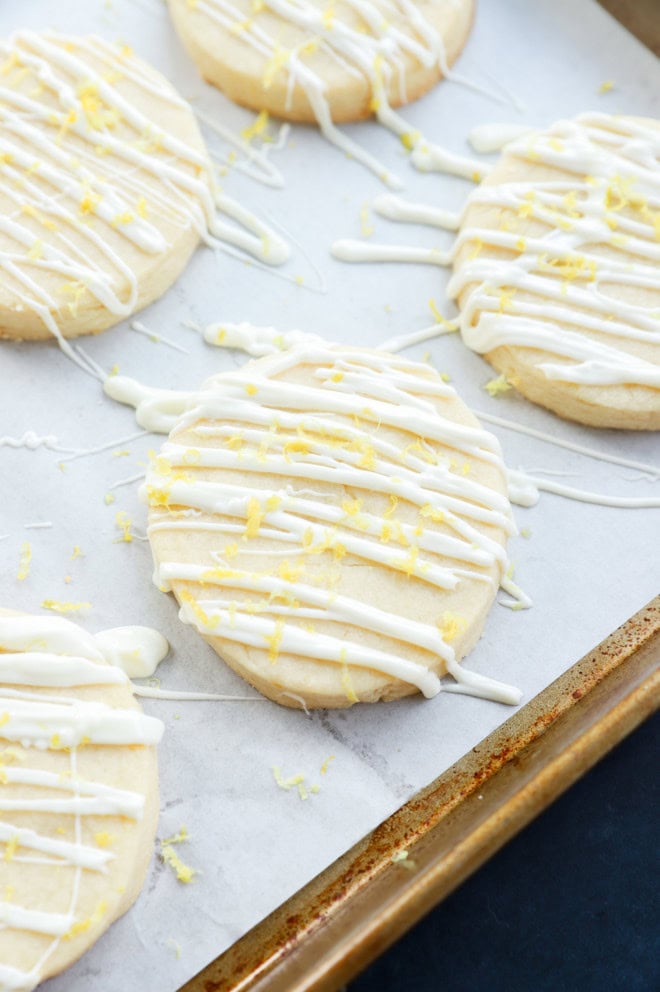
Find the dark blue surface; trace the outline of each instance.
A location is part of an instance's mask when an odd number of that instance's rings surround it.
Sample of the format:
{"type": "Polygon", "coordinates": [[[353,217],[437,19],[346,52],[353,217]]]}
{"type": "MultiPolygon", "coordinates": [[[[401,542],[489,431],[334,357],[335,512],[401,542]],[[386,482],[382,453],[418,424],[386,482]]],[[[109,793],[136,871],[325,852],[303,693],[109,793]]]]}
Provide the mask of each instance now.
{"type": "Polygon", "coordinates": [[[660,826],[658,785],[660,714],[636,731],[389,951],[349,985],[348,992],[475,992],[660,992],[660,826]]]}

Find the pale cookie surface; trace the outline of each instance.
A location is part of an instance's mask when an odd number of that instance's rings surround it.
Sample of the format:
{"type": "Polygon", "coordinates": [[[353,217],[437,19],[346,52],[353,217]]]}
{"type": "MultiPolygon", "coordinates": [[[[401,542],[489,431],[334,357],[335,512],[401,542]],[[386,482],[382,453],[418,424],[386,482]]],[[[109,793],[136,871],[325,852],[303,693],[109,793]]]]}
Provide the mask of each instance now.
{"type": "Polygon", "coordinates": [[[0,990],[25,992],[70,965],[130,906],[139,893],[151,853],[158,812],[158,792],[155,744],[161,738],[163,723],[142,713],[124,671],[107,662],[100,646],[112,645],[112,632],[106,632],[104,643],[63,618],[39,617],[0,611],[0,843],[2,847],[0,907],[0,990]]]}
{"type": "Polygon", "coordinates": [[[485,356],[524,396],[564,417],[594,426],[636,429],[660,429],[660,121],[592,114],[557,123],[546,132],[533,132],[508,146],[492,172],[472,196],[462,223],[454,274],[449,291],[461,304],[461,332],[466,345],[485,356]]]}
{"type": "Polygon", "coordinates": [[[293,120],[322,123],[326,116],[337,122],[360,120],[378,111],[381,105],[399,106],[418,98],[437,82],[460,53],[471,26],[474,0],[377,0],[333,3],[322,0],[302,0],[293,4],[285,0],[170,0],[169,5],[175,26],[202,75],[237,103],[293,120]]]}
{"type": "Polygon", "coordinates": [[[209,163],[193,113],[164,77],[134,56],[131,51],[95,37],[77,37],[19,31],[0,46],[0,336],[22,339],[69,337],[101,331],[154,301],[173,283],[186,264],[214,212],[209,163]]]}
{"type": "Polygon", "coordinates": [[[225,661],[265,695],[287,706],[344,707],[358,701],[388,700],[420,691],[430,698],[441,689],[440,677],[451,672],[447,688],[514,702],[518,697],[509,688],[461,667],[457,662],[477,641],[506,565],[504,542],[513,528],[499,447],[437,373],[426,366],[378,351],[329,345],[319,339],[209,379],[176,426],[149,470],[144,491],[150,505],[149,534],[156,565],[155,580],[163,590],[172,590],[181,605],[181,619],[194,625],[225,661]]]}

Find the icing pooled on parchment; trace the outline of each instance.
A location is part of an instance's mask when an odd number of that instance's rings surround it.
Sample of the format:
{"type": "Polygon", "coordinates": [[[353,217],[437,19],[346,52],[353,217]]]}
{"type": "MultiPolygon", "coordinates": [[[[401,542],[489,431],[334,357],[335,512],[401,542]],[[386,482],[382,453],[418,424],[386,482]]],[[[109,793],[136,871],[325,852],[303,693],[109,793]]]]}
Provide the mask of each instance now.
{"type": "MultiPolygon", "coordinates": [[[[11,930],[31,934],[33,964],[26,970],[8,965],[6,957],[0,969],[0,989],[32,990],[50,972],[50,960],[58,953],[61,942],[88,928],[91,922],[80,915],[78,908],[84,884],[84,873],[106,873],[117,855],[103,833],[91,838],[85,824],[88,818],[113,817],[128,821],[140,821],[145,809],[145,792],[110,785],[107,767],[99,766],[101,780],[78,772],[81,747],[88,756],[96,745],[129,750],[158,743],[163,733],[162,722],[135,709],[110,704],[88,695],[95,688],[108,692],[130,688],[125,672],[107,662],[106,653],[116,653],[121,641],[128,642],[127,629],[96,638],[63,618],[0,614],[0,758],[0,837],[11,891],[0,904],[0,923],[11,930]],[[32,865],[54,874],[43,887],[43,903],[31,892],[27,903],[22,888],[22,871],[29,880],[32,865]],[[63,896],[52,896],[61,886],[63,896]]],[[[148,654],[154,655],[155,634],[136,627],[133,641],[148,654]]]]}
{"type": "Polygon", "coordinates": [[[385,610],[311,578],[321,555],[373,565],[449,593],[465,581],[495,592],[507,565],[502,543],[492,535],[514,531],[507,498],[471,475],[474,462],[504,474],[497,442],[483,430],[442,415],[442,402],[456,402],[453,390],[424,367],[380,352],[307,344],[218,377],[201,390],[152,465],[143,491],[151,506],[149,533],[157,562],[156,580],[161,588],[175,588],[181,604],[181,616],[207,636],[270,651],[274,662],[281,653],[375,671],[413,685],[430,697],[442,688],[437,672],[449,672],[458,684],[445,687],[512,703],[519,699],[518,691],[462,668],[438,626],[385,610]],[[216,551],[208,563],[180,560],[168,554],[167,537],[177,533],[217,535],[216,551]],[[364,644],[360,632],[380,633],[410,647],[406,653],[364,644]],[[356,632],[340,638],[327,630],[310,635],[309,622],[328,621],[356,632]],[[302,366],[315,368],[312,385],[277,378],[302,366]],[[338,503],[325,495],[328,486],[340,486],[352,494],[338,503]],[[271,563],[265,571],[252,567],[253,554],[271,563]],[[390,509],[368,510],[368,492],[377,507],[384,498],[390,509]],[[428,653],[427,665],[410,659],[419,650],[428,653]],[[453,456],[441,454],[433,445],[450,448],[453,456]],[[412,512],[399,516],[405,504],[412,512]],[[386,440],[388,430],[399,440],[386,440]]]}

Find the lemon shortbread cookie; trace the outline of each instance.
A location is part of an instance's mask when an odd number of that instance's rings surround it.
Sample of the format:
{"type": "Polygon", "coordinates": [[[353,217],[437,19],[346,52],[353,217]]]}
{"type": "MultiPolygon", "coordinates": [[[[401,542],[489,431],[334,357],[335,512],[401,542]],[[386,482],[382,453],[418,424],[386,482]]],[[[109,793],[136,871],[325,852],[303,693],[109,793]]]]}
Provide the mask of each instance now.
{"type": "Polygon", "coordinates": [[[429,367],[381,352],[319,343],[307,343],[208,380],[153,462],[144,489],[150,505],[149,531],[159,587],[175,592],[184,621],[192,623],[227,663],[264,694],[287,706],[344,707],[358,701],[389,700],[419,691],[431,697],[441,689],[440,678],[449,672],[448,688],[513,702],[518,698],[516,691],[461,668],[458,663],[477,641],[506,565],[504,543],[512,525],[499,447],[439,375],[429,367]]]}
{"type": "MultiPolygon", "coordinates": [[[[26,992],[75,961],[137,898],[151,853],[158,811],[158,793],[155,745],[162,735],[162,722],[141,713],[124,671],[107,662],[104,653],[113,650],[112,632],[104,632],[98,640],[64,618],[39,617],[0,611],[0,844],[2,848],[0,906],[0,988],[26,992]]],[[[141,648],[138,634],[133,648],[141,648]]]]}
{"type": "Polygon", "coordinates": [[[182,271],[214,211],[210,166],[193,113],[164,77],[134,56],[131,51],[95,37],[75,37],[19,31],[0,47],[0,336],[27,340],[99,332],[152,302],[166,290],[182,271]]]}
{"type": "Polygon", "coordinates": [[[172,17],[183,42],[205,78],[238,103],[296,121],[321,122],[327,117],[336,122],[358,121],[380,110],[379,103],[400,106],[418,98],[434,85],[460,53],[470,29],[473,13],[473,0],[376,0],[332,3],[325,0],[302,0],[292,3],[287,0],[169,0],[172,17]]]}
{"type": "Polygon", "coordinates": [[[485,356],[523,395],[566,418],[599,427],[658,429],[660,423],[660,121],[592,114],[557,123],[547,131],[530,133],[506,147],[498,164],[472,196],[462,224],[450,293],[461,302],[461,333],[467,345],[485,356]]]}

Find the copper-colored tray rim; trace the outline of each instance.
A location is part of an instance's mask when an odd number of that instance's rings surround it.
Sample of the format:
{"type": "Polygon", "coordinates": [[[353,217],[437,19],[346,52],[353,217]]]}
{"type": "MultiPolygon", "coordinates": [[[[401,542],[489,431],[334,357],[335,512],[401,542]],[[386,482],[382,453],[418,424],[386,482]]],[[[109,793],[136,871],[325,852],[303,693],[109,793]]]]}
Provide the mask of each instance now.
{"type": "Polygon", "coordinates": [[[299,992],[333,990],[351,978],[424,915],[660,705],[660,599],[659,595],[421,792],[182,987],[181,992],[299,992]],[[409,852],[405,862],[392,860],[402,851],[409,852]]]}

